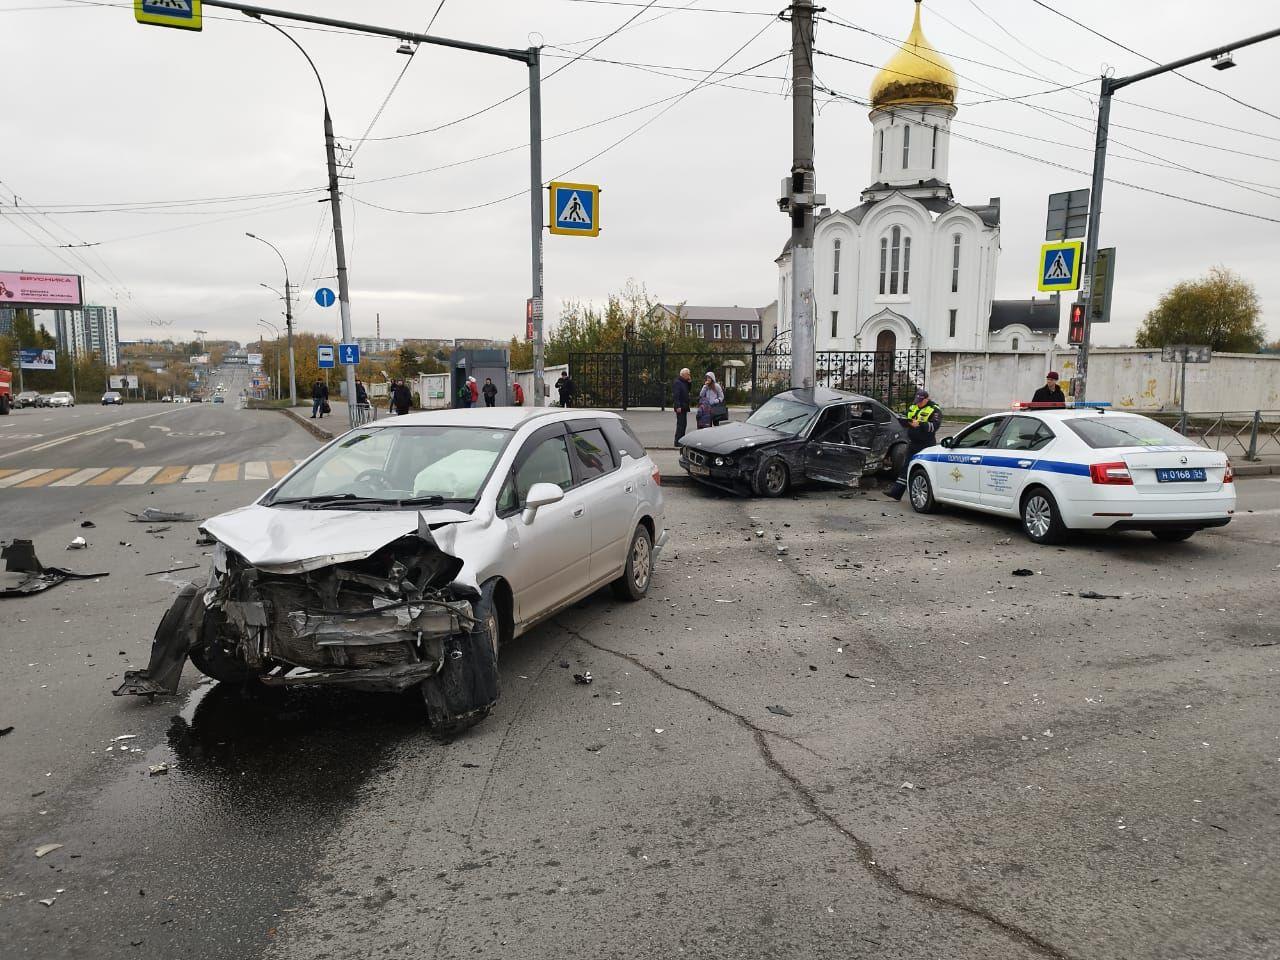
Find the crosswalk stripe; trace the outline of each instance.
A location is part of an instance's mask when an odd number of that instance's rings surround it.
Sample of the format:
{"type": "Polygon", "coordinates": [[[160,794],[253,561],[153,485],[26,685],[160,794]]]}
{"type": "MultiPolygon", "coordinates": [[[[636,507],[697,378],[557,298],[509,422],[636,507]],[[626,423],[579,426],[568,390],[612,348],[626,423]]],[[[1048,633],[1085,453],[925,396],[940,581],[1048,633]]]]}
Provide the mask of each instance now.
{"type": "Polygon", "coordinates": [[[212,478],[215,481],[233,481],[238,479],[240,464],[236,463],[224,463],[218,465],[212,478]]]}
{"type": "Polygon", "coordinates": [[[262,461],[252,461],[245,464],[244,477],[247,480],[265,480],[269,479],[268,465],[262,461]]]}
{"type": "Polygon", "coordinates": [[[54,482],[49,486],[64,487],[79,486],[104,471],[105,468],[87,468],[81,469],[70,475],[60,480],[54,482]]]}
{"type": "Polygon", "coordinates": [[[113,485],[120,481],[135,470],[131,467],[118,467],[116,468],[110,468],[87,482],[86,486],[98,486],[113,485]]]}
{"type": "Polygon", "coordinates": [[[2,479],[0,479],[0,488],[5,488],[13,486],[40,475],[46,472],[48,468],[34,468],[23,470],[2,479]]]}
{"type": "Polygon", "coordinates": [[[75,468],[57,468],[41,473],[43,474],[18,484],[19,488],[33,488],[45,486],[51,482],[70,475],[75,472],[75,468]]]}
{"type": "Polygon", "coordinates": [[[274,460],[270,462],[270,467],[273,479],[279,479],[286,475],[294,466],[294,461],[290,460],[274,460]]]}
{"type": "Polygon", "coordinates": [[[0,478],[6,477],[18,472],[18,468],[10,468],[6,469],[0,469],[0,478]]]}
{"type": "Polygon", "coordinates": [[[166,484],[173,483],[181,479],[187,472],[189,468],[185,465],[165,467],[157,474],[152,482],[156,484],[166,484]]]}
{"type": "Polygon", "coordinates": [[[140,485],[148,483],[162,468],[158,466],[144,466],[133,470],[130,474],[119,481],[120,485],[140,485]]]}
{"type": "Polygon", "coordinates": [[[187,474],[183,477],[182,482],[187,483],[208,482],[212,475],[216,465],[214,464],[198,464],[191,467],[187,474]]]}

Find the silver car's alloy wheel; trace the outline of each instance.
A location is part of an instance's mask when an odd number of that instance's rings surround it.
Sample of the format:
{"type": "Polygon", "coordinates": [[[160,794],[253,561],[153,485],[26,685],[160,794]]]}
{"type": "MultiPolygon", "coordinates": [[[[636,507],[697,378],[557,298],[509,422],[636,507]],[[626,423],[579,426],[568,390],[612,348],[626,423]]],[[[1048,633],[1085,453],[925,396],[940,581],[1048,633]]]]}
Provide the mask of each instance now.
{"type": "Polygon", "coordinates": [[[651,546],[647,536],[642,535],[636,537],[633,545],[631,558],[632,568],[632,579],[636,590],[642,593],[647,589],[651,574],[651,546]]]}
{"type": "Polygon", "coordinates": [[[918,511],[922,511],[927,507],[930,495],[927,480],[923,473],[917,473],[911,479],[910,488],[911,502],[918,511]]]}
{"type": "Polygon", "coordinates": [[[1052,508],[1046,498],[1041,495],[1037,494],[1028,499],[1023,512],[1024,524],[1028,532],[1036,539],[1044,538],[1049,532],[1052,522],[1052,508]]]}

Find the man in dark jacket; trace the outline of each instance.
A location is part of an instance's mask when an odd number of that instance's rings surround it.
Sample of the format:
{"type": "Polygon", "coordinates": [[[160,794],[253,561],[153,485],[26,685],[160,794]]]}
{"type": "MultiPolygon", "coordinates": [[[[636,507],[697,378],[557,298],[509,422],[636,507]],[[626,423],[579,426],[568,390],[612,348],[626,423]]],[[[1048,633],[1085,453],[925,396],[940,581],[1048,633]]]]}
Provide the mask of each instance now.
{"type": "Polygon", "coordinates": [[[397,415],[403,416],[408,414],[412,406],[412,394],[407,384],[402,379],[397,381],[392,391],[391,402],[397,415]]]}
{"type": "Polygon", "coordinates": [[[576,387],[567,371],[557,381],[555,385],[560,397],[560,403],[562,407],[567,408],[571,406],[574,397],[576,393],[576,387]]]}
{"type": "Polygon", "coordinates": [[[327,385],[321,380],[317,379],[313,385],[311,394],[313,403],[313,408],[311,418],[323,417],[323,408],[329,397],[329,393],[327,385]]]}
{"type": "Polygon", "coordinates": [[[921,451],[935,444],[937,430],[941,423],[941,408],[930,399],[928,392],[922,388],[917,391],[914,402],[907,410],[902,420],[907,429],[908,437],[908,448],[904,462],[903,472],[885,492],[891,499],[900,500],[908,486],[908,474],[911,458],[921,451]]]}
{"type": "Polygon", "coordinates": [[[675,445],[679,445],[680,440],[687,430],[687,420],[690,409],[690,394],[691,372],[689,368],[682,368],[672,385],[672,405],[676,417],[675,434],[675,445]]]}
{"type": "Polygon", "coordinates": [[[1066,398],[1059,384],[1059,374],[1055,371],[1050,371],[1046,376],[1046,384],[1038,389],[1033,396],[1032,402],[1039,404],[1056,404],[1065,406],[1066,398]]]}
{"type": "Polygon", "coordinates": [[[497,388],[492,379],[487,377],[484,385],[482,391],[486,407],[495,407],[496,403],[497,388]]]}

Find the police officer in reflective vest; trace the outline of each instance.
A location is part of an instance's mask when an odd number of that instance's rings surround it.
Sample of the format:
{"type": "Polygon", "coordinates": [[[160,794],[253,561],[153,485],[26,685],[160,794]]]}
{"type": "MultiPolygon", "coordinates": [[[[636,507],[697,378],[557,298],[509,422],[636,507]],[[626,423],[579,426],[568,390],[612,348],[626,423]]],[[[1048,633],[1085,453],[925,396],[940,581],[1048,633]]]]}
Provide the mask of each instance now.
{"type": "Polygon", "coordinates": [[[939,406],[930,400],[928,392],[922,388],[916,392],[914,403],[907,409],[903,418],[908,434],[908,448],[902,473],[885,493],[894,500],[900,500],[907,488],[907,472],[912,456],[935,444],[937,430],[941,423],[941,411],[939,406]]]}

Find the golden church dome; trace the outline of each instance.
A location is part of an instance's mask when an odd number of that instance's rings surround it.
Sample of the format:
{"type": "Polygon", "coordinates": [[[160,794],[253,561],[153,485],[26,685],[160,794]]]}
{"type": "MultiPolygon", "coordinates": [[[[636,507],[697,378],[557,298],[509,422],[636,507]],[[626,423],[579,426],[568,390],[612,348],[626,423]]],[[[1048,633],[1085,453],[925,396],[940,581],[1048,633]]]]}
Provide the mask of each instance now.
{"type": "Polygon", "coordinates": [[[931,46],[923,34],[920,19],[921,0],[916,0],[914,24],[908,38],[885,65],[875,79],[869,91],[872,109],[909,105],[954,105],[958,86],[956,77],[948,61],[931,46]]]}

